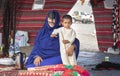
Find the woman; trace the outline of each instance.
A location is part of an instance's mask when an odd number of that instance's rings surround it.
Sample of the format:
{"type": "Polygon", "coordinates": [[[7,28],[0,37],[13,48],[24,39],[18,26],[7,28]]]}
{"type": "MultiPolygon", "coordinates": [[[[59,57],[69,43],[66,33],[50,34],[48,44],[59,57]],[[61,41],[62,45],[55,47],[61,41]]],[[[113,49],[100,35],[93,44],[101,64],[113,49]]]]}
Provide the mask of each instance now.
{"type": "MultiPolygon", "coordinates": [[[[50,37],[51,34],[55,28],[59,28],[60,17],[58,12],[54,10],[53,10],[49,12],[44,25],[38,33],[37,37],[35,41],[33,49],[26,63],[26,68],[32,67],[39,66],[49,65],[62,64],[62,62],[60,54],[59,38],[59,36],[58,36],[55,38],[50,37]]],[[[70,48],[69,53],[69,55],[73,55],[71,54],[73,53],[71,49],[75,49],[74,48],[76,49],[75,54],[76,52],[76,58],[77,58],[79,51],[79,41],[76,39],[73,44],[70,48]]]]}

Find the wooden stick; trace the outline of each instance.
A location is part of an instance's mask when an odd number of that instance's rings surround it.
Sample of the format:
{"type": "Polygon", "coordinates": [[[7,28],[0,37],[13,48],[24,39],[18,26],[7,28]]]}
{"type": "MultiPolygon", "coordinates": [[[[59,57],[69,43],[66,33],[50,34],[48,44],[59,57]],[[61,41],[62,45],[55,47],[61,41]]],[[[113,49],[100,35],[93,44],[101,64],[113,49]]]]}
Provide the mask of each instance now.
{"type": "MultiPolygon", "coordinates": [[[[64,43],[64,47],[66,52],[68,62],[70,63],[67,53],[66,46],[64,43]]],[[[64,36],[62,32],[61,32],[63,40],[64,40],[64,36]]]]}

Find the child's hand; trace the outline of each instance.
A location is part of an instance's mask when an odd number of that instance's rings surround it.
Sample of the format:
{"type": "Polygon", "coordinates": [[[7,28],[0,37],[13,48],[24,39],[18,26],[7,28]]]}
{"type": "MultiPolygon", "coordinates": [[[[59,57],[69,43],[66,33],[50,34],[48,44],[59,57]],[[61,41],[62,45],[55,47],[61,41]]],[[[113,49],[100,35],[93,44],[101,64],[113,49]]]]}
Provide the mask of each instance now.
{"type": "Polygon", "coordinates": [[[68,42],[70,41],[66,40],[61,41],[64,43],[62,44],[65,44],[70,43],[68,42]]]}
{"type": "Polygon", "coordinates": [[[55,34],[51,34],[51,37],[57,37],[57,35],[55,34]]]}

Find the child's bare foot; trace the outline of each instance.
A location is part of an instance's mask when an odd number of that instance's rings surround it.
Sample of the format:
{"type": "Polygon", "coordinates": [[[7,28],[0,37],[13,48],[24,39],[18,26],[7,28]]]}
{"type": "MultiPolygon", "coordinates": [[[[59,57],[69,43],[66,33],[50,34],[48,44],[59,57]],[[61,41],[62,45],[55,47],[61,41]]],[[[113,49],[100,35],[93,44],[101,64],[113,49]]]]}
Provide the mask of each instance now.
{"type": "Polygon", "coordinates": [[[68,56],[72,56],[74,51],[75,46],[73,45],[72,45],[68,48],[67,52],[68,50],[67,54],[68,52],[68,56]]]}

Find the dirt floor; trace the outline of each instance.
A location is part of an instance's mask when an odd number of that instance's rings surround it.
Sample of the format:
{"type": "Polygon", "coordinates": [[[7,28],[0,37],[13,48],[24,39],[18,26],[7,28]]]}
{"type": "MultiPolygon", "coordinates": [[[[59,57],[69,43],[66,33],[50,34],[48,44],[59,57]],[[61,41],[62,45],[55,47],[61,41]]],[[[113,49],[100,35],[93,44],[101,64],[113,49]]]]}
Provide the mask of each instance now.
{"type": "Polygon", "coordinates": [[[100,64],[103,60],[104,62],[105,57],[108,56],[109,58],[109,62],[116,63],[116,64],[120,64],[120,60],[118,59],[120,59],[120,55],[109,54],[101,52],[93,52],[81,51],[79,54],[79,58],[77,59],[78,65],[82,66],[87,69],[89,70],[90,74],[90,76],[119,76],[120,74],[120,70],[92,70],[92,68],[95,68],[97,64],[100,64]]]}

